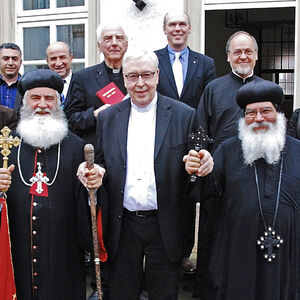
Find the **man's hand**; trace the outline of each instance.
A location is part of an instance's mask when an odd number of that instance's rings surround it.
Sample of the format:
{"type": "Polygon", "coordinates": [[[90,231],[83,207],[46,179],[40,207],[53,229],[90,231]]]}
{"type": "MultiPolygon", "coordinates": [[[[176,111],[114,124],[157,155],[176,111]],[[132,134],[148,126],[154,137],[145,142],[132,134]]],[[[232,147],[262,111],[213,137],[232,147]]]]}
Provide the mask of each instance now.
{"type": "Polygon", "coordinates": [[[12,179],[11,174],[15,167],[14,165],[10,165],[7,169],[5,168],[0,168],[0,191],[4,192],[8,190],[11,184],[12,179]]]}
{"type": "Polygon", "coordinates": [[[99,108],[94,111],[94,115],[96,119],[97,117],[99,112],[111,106],[110,104],[106,104],[99,107],[99,108]]]}
{"type": "Polygon", "coordinates": [[[201,177],[205,176],[211,172],[213,168],[214,164],[213,159],[210,153],[206,150],[203,149],[198,152],[194,150],[190,150],[188,154],[183,157],[183,162],[185,162],[185,168],[188,173],[189,174],[196,173],[196,175],[201,177]]]}
{"type": "Polygon", "coordinates": [[[102,184],[102,180],[105,173],[105,169],[96,164],[93,165],[95,166],[91,169],[86,168],[86,162],[84,162],[79,165],[77,172],[77,175],[79,179],[84,186],[89,189],[98,189],[102,184]]]}

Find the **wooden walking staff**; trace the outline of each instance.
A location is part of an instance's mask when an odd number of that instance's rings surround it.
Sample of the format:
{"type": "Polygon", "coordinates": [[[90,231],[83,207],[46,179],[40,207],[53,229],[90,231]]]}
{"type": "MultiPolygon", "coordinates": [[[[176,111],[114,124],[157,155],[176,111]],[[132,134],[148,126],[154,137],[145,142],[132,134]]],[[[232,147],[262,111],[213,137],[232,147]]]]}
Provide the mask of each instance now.
{"type": "MultiPolygon", "coordinates": [[[[98,236],[97,229],[97,218],[96,209],[95,190],[89,189],[90,206],[92,225],[93,244],[94,254],[95,270],[96,276],[96,284],[98,296],[98,300],[102,300],[101,280],[99,252],[98,236]]],[[[86,162],[86,166],[88,169],[92,169],[94,165],[94,149],[93,145],[89,144],[87,144],[84,148],[85,158],[86,162]]]]}

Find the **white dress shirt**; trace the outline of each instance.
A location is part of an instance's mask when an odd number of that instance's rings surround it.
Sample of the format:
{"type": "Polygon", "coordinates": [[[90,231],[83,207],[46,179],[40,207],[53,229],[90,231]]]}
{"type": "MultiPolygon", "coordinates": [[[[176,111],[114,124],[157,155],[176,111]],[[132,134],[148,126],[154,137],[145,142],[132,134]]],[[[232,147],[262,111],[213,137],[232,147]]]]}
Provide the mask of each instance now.
{"type": "Polygon", "coordinates": [[[66,77],[64,79],[65,83],[64,81],[64,85],[63,92],[62,93],[65,99],[66,99],[68,91],[70,84],[70,83],[72,76],[72,71],[70,71],[69,75],[66,77]]]}
{"type": "Polygon", "coordinates": [[[123,206],[130,211],[147,210],[157,209],[157,195],[154,170],[154,154],[155,136],[156,120],[157,94],[148,106],[141,108],[131,102],[131,109],[128,127],[127,150],[127,170],[123,206]]]}

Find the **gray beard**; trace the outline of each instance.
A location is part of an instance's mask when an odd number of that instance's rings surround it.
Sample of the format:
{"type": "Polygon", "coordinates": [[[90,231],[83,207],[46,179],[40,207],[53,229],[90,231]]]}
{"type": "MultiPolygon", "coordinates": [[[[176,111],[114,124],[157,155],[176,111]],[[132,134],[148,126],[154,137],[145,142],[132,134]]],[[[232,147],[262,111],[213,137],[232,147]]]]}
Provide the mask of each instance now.
{"type": "Polygon", "coordinates": [[[252,70],[251,68],[247,67],[238,66],[236,69],[233,70],[239,75],[242,76],[246,75],[251,74],[252,70]]]}
{"type": "Polygon", "coordinates": [[[244,118],[241,118],[239,122],[239,138],[241,141],[241,143],[244,159],[245,164],[251,164],[258,159],[261,158],[265,159],[268,164],[276,164],[280,157],[281,152],[284,148],[286,137],[286,121],[284,115],[281,113],[277,113],[277,118],[275,123],[267,122],[259,123],[254,123],[247,125],[244,118]],[[268,126],[268,130],[255,132],[252,128],[265,125],[268,126]]]}
{"type": "Polygon", "coordinates": [[[61,142],[68,134],[68,125],[65,117],[63,112],[59,106],[57,107],[48,114],[42,115],[37,113],[30,108],[25,105],[21,108],[20,120],[16,129],[22,139],[28,144],[36,148],[41,148],[46,149],[61,142]]]}

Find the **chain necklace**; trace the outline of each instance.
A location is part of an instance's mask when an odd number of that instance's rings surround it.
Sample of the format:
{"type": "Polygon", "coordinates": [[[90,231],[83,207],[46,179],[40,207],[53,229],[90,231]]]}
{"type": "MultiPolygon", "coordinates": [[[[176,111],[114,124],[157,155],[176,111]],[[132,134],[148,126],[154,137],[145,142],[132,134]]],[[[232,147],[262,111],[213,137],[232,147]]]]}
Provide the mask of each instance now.
{"type": "MultiPolygon", "coordinates": [[[[32,186],[33,183],[27,183],[24,178],[22,172],[20,162],[20,154],[22,142],[22,138],[21,141],[21,142],[18,148],[17,158],[17,162],[19,171],[20,177],[23,183],[27,186],[32,186]]],[[[59,143],[58,146],[57,161],[57,165],[54,177],[52,181],[50,183],[46,182],[46,185],[49,186],[53,185],[56,179],[58,173],[60,162],[60,157],[61,143],[59,143]]]]}
{"type": "Polygon", "coordinates": [[[272,226],[267,226],[262,207],[261,197],[259,187],[259,183],[257,169],[254,161],[254,167],[255,179],[257,191],[258,202],[261,216],[265,230],[264,235],[257,240],[257,244],[259,248],[263,250],[265,249],[268,251],[264,254],[264,258],[269,262],[272,262],[276,256],[273,248],[277,247],[278,249],[283,244],[283,240],[278,234],[277,236],[274,229],[278,213],[279,203],[280,192],[281,188],[282,176],[283,162],[283,158],[281,158],[281,162],[280,169],[278,186],[275,209],[272,226]]]}

